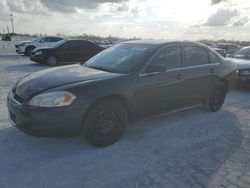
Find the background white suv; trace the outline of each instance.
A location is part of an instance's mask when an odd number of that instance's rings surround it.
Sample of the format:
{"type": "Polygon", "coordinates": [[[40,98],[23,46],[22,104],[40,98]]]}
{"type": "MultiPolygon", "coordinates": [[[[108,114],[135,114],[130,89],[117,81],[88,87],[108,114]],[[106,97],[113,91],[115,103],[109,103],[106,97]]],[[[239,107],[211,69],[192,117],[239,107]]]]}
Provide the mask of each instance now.
{"type": "Polygon", "coordinates": [[[32,41],[26,41],[22,43],[20,42],[15,45],[17,54],[18,53],[24,54],[28,56],[29,56],[34,49],[38,47],[48,47],[55,43],[64,39],[65,38],[60,37],[48,36],[42,36],[44,37],[39,37],[35,39],[32,41]]]}

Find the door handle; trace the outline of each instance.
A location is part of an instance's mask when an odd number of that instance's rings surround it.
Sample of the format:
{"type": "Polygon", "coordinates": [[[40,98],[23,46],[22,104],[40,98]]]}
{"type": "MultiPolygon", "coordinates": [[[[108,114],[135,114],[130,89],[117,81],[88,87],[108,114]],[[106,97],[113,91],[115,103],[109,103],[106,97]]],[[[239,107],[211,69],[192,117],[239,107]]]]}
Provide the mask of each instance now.
{"type": "Polygon", "coordinates": [[[210,73],[214,74],[216,71],[213,67],[211,70],[210,68],[210,73]]]}
{"type": "Polygon", "coordinates": [[[180,74],[177,74],[176,77],[176,79],[180,80],[181,79],[184,77],[180,74]]]}

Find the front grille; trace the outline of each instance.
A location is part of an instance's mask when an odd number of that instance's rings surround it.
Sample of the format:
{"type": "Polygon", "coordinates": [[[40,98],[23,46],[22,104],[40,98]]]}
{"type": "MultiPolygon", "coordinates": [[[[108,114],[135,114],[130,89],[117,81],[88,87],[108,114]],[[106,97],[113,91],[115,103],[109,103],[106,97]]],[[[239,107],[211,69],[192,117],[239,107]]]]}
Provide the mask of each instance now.
{"type": "Polygon", "coordinates": [[[242,75],[249,75],[250,77],[250,69],[241,69],[243,70],[239,70],[239,74],[242,75]]]}
{"type": "Polygon", "coordinates": [[[15,91],[14,89],[11,93],[12,98],[19,103],[20,103],[21,105],[24,100],[22,97],[18,96],[15,92],[15,91]]]}

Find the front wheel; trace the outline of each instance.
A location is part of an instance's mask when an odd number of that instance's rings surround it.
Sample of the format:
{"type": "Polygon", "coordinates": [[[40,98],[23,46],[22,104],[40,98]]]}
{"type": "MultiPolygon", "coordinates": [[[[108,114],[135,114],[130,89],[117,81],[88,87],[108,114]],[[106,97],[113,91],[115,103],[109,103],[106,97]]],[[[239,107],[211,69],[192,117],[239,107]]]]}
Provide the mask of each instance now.
{"type": "Polygon", "coordinates": [[[126,111],[122,105],[114,101],[106,101],[108,102],[103,102],[99,103],[93,107],[87,115],[87,116],[84,122],[83,130],[83,134],[87,141],[94,146],[99,147],[104,147],[112,144],[119,140],[121,138],[125,131],[127,123],[127,115],[126,111]]]}
{"type": "Polygon", "coordinates": [[[207,109],[212,112],[215,112],[221,109],[221,108],[224,103],[226,95],[226,88],[224,84],[222,83],[218,83],[213,89],[210,95],[207,100],[207,109]]]}
{"type": "Polygon", "coordinates": [[[54,66],[58,64],[58,62],[57,57],[52,55],[53,56],[48,56],[46,61],[47,65],[52,66],[54,66]]]}
{"type": "Polygon", "coordinates": [[[26,56],[30,56],[31,55],[33,50],[36,48],[34,47],[30,46],[26,48],[25,53],[26,56]]]}

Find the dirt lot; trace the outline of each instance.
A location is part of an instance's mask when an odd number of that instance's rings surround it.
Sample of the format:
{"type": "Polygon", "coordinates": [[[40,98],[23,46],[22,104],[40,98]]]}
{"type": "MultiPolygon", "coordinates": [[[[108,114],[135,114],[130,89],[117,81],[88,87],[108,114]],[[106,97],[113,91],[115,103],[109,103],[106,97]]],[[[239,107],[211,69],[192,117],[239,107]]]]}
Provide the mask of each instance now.
{"type": "Polygon", "coordinates": [[[118,143],[106,148],[98,149],[91,147],[80,137],[64,139],[32,137],[19,131],[10,124],[7,119],[6,96],[15,82],[23,76],[49,67],[34,64],[24,57],[19,60],[14,57],[4,58],[0,56],[0,184],[0,188],[66,188],[70,187],[93,188],[148,188],[188,188],[211,187],[250,188],[250,90],[236,90],[230,93],[222,110],[216,113],[210,113],[200,109],[196,109],[145,119],[130,125],[125,135],[118,143]]]}

